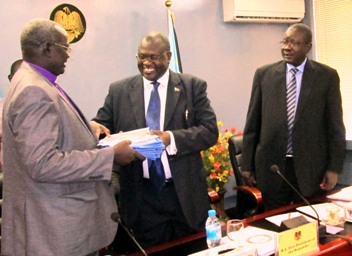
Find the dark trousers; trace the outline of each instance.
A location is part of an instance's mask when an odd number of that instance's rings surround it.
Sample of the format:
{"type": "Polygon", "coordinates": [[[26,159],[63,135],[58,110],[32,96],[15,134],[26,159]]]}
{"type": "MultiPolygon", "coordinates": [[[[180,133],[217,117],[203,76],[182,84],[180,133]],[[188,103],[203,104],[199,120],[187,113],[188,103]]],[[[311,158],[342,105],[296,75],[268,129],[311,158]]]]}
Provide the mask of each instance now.
{"type": "Polygon", "coordinates": [[[147,180],[145,180],[143,188],[143,202],[133,229],[137,240],[145,247],[149,247],[173,240],[190,234],[197,231],[190,229],[184,216],[178,199],[173,182],[166,184],[160,191],[156,191],[151,183],[147,180]]]}
{"type": "MultiPolygon", "coordinates": [[[[136,239],[144,249],[153,246],[168,242],[178,238],[193,234],[199,231],[190,228],[185,218],[181,209],[174,185],[172,182],[165,185],[160,191],[156,191],[152,183],[148,180],[144,180],[144,183],[142,187],[143,191],[142,205],[140,206],[138,215],[132,231],[136,239]]],[[[138,247],[134,245],[133,241],[127,237],[127,233],[119,226],[118,232],[113,245],[115,251],[122,252],[131,252],[138,251],[138,247]]]]}
{"type": "MultiPolygon", "coordinates": [[[[266,210],[277,208],[281,206],[288,205],[293,203],[302,202],[302,199],[287,183],[283,181],[282,185],[280,186],[279,190],[274,193],[262,193],[263,201],[265,209],[266,210]]],[[[301,193],[297,181],[294,164],[293,157],[286,157],[286,169],[281,171],[285,178],[301,193]]],[[[318,187],[317,190],[312,196],[305,198],[308,200],[317,196],[323,195],[325,192],[318,187]]]]}

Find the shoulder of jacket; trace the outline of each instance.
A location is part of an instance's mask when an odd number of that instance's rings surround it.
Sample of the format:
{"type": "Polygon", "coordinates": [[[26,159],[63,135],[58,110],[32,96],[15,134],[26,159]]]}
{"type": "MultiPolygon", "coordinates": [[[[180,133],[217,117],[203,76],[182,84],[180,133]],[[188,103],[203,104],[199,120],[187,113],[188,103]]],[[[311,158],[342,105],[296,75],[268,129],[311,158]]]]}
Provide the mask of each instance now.
{"type": "Polygon", "coordinates": [[[128,86],[128,85],[133,83],[142,82],[143,80],[141,75],[139,74],[137,75],[136,75],[124,78],[120,80],[113,81],[110,85],[110,87],[115,87],[124,86],[122,85],[128,86]]]}
{"type": "Polygon", "coordinates": [[[172,79],[177,82],[177,80],[183,81],[181,82],[186,85],[187,84],[193,84],[201,82],[205,82],[205,80],[194,75],[186,73],[177,73],[170,71],[170,75],[171,79],[172,79]]]}

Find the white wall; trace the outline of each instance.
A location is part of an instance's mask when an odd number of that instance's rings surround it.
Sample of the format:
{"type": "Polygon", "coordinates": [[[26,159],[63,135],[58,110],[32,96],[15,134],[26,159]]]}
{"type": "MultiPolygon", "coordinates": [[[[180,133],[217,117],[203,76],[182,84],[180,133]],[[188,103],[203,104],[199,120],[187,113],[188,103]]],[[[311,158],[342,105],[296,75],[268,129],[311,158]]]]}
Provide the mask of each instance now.
{"type": "MultiPolygon", "coordinates": [[[[135,55],[139,41],[143,35],[151,31],[161,31],[167,33],[166,9],[164,0],[78,0],[64,1],[50,0],[46,1],[38,0],[1,0],[0,19],[2,37],[0,41],[1,56],[0,69],[0,91],[4,92],[8,85],[7,77],[11,63],[16,59],[21,58],[19,38],[22,29],[25,23],[34,18],[41,17],[49,18],[52,10],[59,4],[66,3],[74,5],[82,11],[85,17],[87,25],[87,30],[84,37],[77,43],[72,45],[73,50],[72,57],[68,62],[66,72],[59,79],[59,83],[69,94],[81,109],[88,119],[92,118],[102,104],[107,93],[108,87],[111,82],[137,73],[135,55]]],[[[281,59],[279,42],[289,24],[254,24],[224,23],[222,15],[222,0],[175,0],[171,9],[175,12],[175,21],[184,72],[194,74],[208,81],[208,92],[218,119],[224,121],[225,126],[237,126],[238,129],[243,130],[250,95],[252,79],[256,68],[264,64],[276,61],[281,59]]],[[[344,184],[351,183],[352,178],[349,172],[351,168],[351,156],[345,167],[344,184]]],[[[304,22],[310,24],[310,0],[305,0],[307,13],[304,22]]],[[[228,184],[230,192],[232,184],[228,184]]]]}
{"type": "MultiPolygon", "coordinates": [[[[157,30],[167,33],[166,9],[164,0],[135,0],[131,1],[123,0],[81,0],[61,1],[51,0],[47,1],[35,0],[1,0],[2,5],[0,19],[2,39],[0,41],[1,56],[0,71],[0,90],[4,91],[8,85],[7,77],[11,63],[21,57],[19,41],[19,37],[24,24],[35,17],[44,17],[49,18],[51,12],[58,4],[69,3],[79,8],[85,16],[87,25],[87,30],[84,37],[78,42],[72,45],[73,50],[72,57],[68,62],[66,72],[59,79],[60,85],[66,90],[89,119],[93,117],[105,98],[110,82],[138,73],[136,65],[135,55],[139,41],[143,35],[153,30],[157,30]]],[[[281,59],[279,43],[288,24],[245,24],[223,23],[222,18],[222,0],[175,0],[171,9],[175,12],[175,21],[184,72],[196,75],[208,81],[210,99],[219,119],[225,122],[225,126],[235,126],[239,129],[243,129],[250,94],[252,78],[255,70],[258,66],[281,59]]]]}

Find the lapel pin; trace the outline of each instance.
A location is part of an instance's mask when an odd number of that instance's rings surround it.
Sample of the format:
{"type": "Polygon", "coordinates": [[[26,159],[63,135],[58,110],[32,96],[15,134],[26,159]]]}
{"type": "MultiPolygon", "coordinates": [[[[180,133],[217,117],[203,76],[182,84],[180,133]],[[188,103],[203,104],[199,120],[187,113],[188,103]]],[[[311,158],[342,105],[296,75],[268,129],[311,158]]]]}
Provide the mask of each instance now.
{"type": "Polygon", "coordinates": [[[180,89],[178,87],[174,87],[174,91],[176,92],[180,92],[180,89]]]}

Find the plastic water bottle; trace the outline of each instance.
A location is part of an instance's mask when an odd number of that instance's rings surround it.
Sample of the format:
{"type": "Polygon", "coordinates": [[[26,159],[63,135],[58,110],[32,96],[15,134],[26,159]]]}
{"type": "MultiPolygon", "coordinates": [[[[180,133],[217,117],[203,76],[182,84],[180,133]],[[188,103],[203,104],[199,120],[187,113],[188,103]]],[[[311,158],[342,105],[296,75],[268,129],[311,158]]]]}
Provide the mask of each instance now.
{"type": "Polygon", "coordinates": [[[221,231],[221,225],[219,220],[216,216],[216,211],[214,210],[209,210],[208,213],[208,217],[206,221],[206,235],[208,248],[212,248],[217,246],[220,245],[221,240],[222,236],[221,231]]]}

